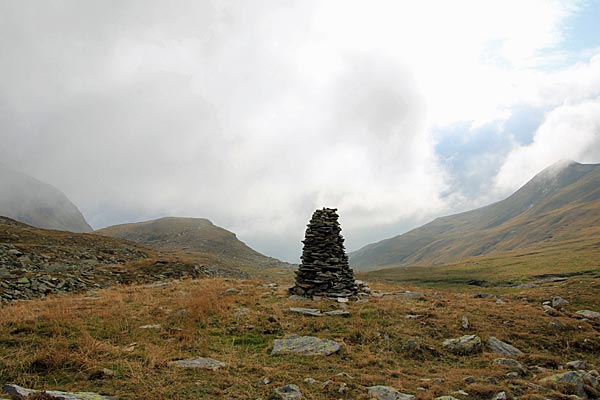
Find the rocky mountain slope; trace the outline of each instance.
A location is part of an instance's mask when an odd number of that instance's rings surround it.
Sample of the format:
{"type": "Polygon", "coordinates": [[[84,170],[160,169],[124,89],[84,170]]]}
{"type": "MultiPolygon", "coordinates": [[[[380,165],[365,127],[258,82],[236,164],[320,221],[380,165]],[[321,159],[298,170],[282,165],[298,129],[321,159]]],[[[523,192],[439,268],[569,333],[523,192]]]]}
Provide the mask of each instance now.
{"type": "Polygon", "coordinates": [[[96,234],[129,240],[139,243],[164,251],[176,252],[201,259],[211,259],[215,263],[234,265],[238,268],[249,270],[263,270],[269,268],[283,268],[287,269],[289,265],[278,260],[264,255],[252,249],[238,239],[234,233],[217,226],[207,219],[199,218],[164,217],[160,219],[137,223],[117,225],[97,230],[96,234]]]}
{"type": "Polygon", "coordinates": [[[11,169],[0,164],[0,215],[14,219],[39,228],[52,229],[76,232],[91,232],[92,229],[76,206],[58,189],[29,176],[11,169]]]}
{"type": "Polygon", "coordinates": [[[402,235],[369,245],[351,254],[351,265],[358,270],[371,270],[394,265],[432,265],[456,262],[475,256],[500,254],[512,250],[533,248],[565,241],[574,242],[585,239],[600,238],[600,164],[585,165],[573,162],[560,162],[544,170],[507,199],[476,210],[439,218],[421,227],[402,235]]]}
{"type": "Polygon", "coordinates": [[[57,293],[86,291],[121,283],[143,283],[183,277],[216,276],[245,276],[241,271],[221,266],[213,266],[209,267],[181,257],[176,257],[132,242],[90,234],[84,234],[35,228],[5,217],[0,217],[0,303],[21,299],[28,299],[57,293]]]}

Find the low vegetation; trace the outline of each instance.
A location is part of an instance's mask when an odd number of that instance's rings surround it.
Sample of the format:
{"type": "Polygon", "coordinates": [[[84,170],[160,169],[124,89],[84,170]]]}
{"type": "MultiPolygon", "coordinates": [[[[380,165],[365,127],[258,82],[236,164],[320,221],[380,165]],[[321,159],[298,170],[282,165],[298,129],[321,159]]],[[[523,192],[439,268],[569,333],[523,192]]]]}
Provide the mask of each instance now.
{"type": "Polygon", "coordinates": [[[126,286],[89,293],[13,303],[0,309],[0,375],[3,383],[14,383],[30,388],[97,392],[116,396],[120,399],[189,399],[194,398],[275,399],[274,389],[285,384],[297,384],[307,399],[368,399],[365,386],[388,385],[423,400],[463,390],[470,395],[452,394],[458,398],[482,400],[502,390],[521,399],[564,398],[557,392],[529,384],[559,371],[566,362],[579,359],[600,367],[600,324],[576,318],[572,312],[581,309],[600,310],[599,277],[583,276],[514,291],[499,298],[491,288],[488,297],[476,298],[462,290],[422,289],[397,283],[371,284],[380,293],[366,302],[300,301],[289,299],[284,285],[274,287],[262,281],[215,278],[177,281],[163,287],[126,286]],[[487,349],[472,355],[453,355],[442,347],[443,339],[459,337],[466,334],[477,334],[485,342],[491,335],[512,344],[526,353],[518,359],[529,368],[526,375],[514,378],[506,377],[509,370],[492,362],[500,356],[487,349]],[[306,357],[290,355],[269,355],[274,340],[291,334],[312,335],[342,343],[342,351],[327,357],[306,357]],[[174,360],[198,356],[211,357],[228,364],[218,371],[181,369],[168,363],[174,360]],[[328,310],[342,308],[350,312],[350,317],[333,316],[313,317],[290,313],[288,307],[307,307],[328,310]],[[567,310],[553,319],[544,313],[540,303],[559,295],[568,300],[567,310]],[[470,329],[462,328],[462,317],[468,317],[470,329]],[[550,321],[558,322],[560,330],[549,326],[550,321]]]}

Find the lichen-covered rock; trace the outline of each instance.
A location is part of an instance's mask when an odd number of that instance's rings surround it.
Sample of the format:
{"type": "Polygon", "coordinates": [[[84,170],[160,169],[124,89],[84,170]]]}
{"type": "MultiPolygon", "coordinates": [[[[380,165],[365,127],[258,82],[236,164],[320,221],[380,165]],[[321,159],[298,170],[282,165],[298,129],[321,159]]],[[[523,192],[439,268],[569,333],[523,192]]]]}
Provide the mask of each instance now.
{"type": "Polygon", "coordinates": [[[227,365],[225,363],[211,358],[197,357],[195,358],[191,358],[180,360],[170,362],[170,364],[183,368],[194,368],[210,370],[216,370],[227,365]]]}
{"type": "Polygon", "coordinates": [[[540,380],[540,383],[550,384],[554,386],[558,389],[568,393],[574,393],[584,398],[588,398],[586,388],[591,391],[596,391],[600,390],[600,386],[597,378],[585,371],[581,370],[582,371],[571,371],[550,376],[540,380]]]}
{"type": "MultiPolygon", "coordinates": [[[[46,394],[58,400],[113,400],[115,397],[106,396],[91,392],[74,392],[52,391],[45,391],[46,394]]],[[[3,387],[5,393],[9,394],[14,399],[22,399],[37,393],[44,393],[44,391],[23,388],[17,385],[8,384],[3,387]]]]}
{"type": "Polygon", "coordinates": [[[589,310],[580,310],[576,312],[576,314],[582,317],[589,319],[600,319],[600,312],[597,312],[589,310]]]}
{"type": "Polygon", "coordinates": [[[443,347],[449,351],[455,354],[469,354],[477,352],[481,350],[482,344],[481,339],[476,335],[465,335],[459,338],[447,339],[443,341],[443,347]]]}
{"type": "Polygon", "coordinates": [[[302,394],[298,386],[294,384],[289,384],[282,387],[275,388],[275,393],[283,400],[297,400],[302,399],[302,394]]]}
{"type": "Polygon", "coordinates": [[[336,341],[309,336],[292,335],[282,339],[275,339],[273,348],[270,354],[295,354],[311,356],[314,355],[319,355],[328,356],[340,350],[341,346],[336,341]]]}
{"type": "Polygon", "coordinates": [[[499,354],[509,357],[513,357],[518,356],[523,354],[523,352],[515,347],[496,338],[492,336],[488,340],[488,344],[493,351],[499,354]]]}
{"type": "Polygon", "coordinates": [[[290,307],[289,310],[290,312],[308,315],[313,316],[322,316],[321,310],[308,308],[294,307],[290,307]]]}
{"type": "Polygon", "coordinates": [[[368,395],[375,399],[380,400],[412,400],[415,396],[399,392],[399,391],[393,388],[388,386],[377,385],[375,386],[367,387],[368,395]]]}

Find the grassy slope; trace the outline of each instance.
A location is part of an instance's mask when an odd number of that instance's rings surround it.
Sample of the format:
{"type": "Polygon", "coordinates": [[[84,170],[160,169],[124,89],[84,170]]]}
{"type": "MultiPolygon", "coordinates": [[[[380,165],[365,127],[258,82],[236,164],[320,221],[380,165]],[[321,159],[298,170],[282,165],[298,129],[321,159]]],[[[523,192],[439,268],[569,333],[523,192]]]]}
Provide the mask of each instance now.
{"type": "Polygon", "coordinates": [[[351,262],[357,270],[371,270],[392,265],[420,265],[425,266],[458,262],[474,256],[485,255],[496,256],[508,251],[530,248],[542,248],[548,243],[555,245],[566,241],[596,239],[600,241],[600,166],[573,164],[557,176],[552,175],[552,169],[544,171],[508,199],[483,208],[460,214],[441,218],[405,234],[366,247],[352,254],[351,262]]]}
{"type": "Polygon", "coordinates": [[[352,313],[350,318],[328,317],[317,318],[291,314],[287,311],[290,306],[307,306],[327,310],[346,306],[324,300],[317,302],[294,302],[288,299],[284,289],[265,288],[260,281],[235,281],[219,279],[187,280],[162,288],[125,287],[96,292],[97,300],[69,296],[11,305],[0,309],[0,383],[17,383],[26,387],[95,391],[116,396],[121,399],[251,399],[256,398],[275,399],[273,388],[291,383],[297,384],[307,399],[368,399],[364,387],[377,384],[390,385],[404,392],[416,394],[418,399],[429,399],[461,389],[470,393],[470,398],[489,398],[501,390],[521,399],[563,398],[526,385],[554,372],[567,361],[583,359],[596,366],[600,366],[600,325],[571,318],[567,312],[557,318],[566,328],[558,331],[548,327],[549,318],[539,304],[557,294],[570,300],[569,310],[600,309],[599,278],[577,278],[515,293],[504,298],[507,304],[498,305],[494,298],[478,299],[456,292],[426,291],[424,300],[405,299],[400,293],[408,287],[391,285],[372,285],[378,289],[398,293],[362,303],[349,303],[346,309],[352,313]],[[525,351],[520,361],[530,366],[538,365],[549,369],[536,371],[525,380],[506,378],[506,370],[491,363],[498,356],[487,351],[473,356],[456,356],[448,353],[440,346],[444,338],[461,336],[466,333],[476,333],[484,340],[493,335],[525,351]],[[342,351],[324,358],[268,355],[275,339],[290,334],[315,335],[342,343],[342,351]],[[219,372],[182,370],[168,364],[170,360],[204,355],[224,361],[229,365],[219,372]],[[468,316],[474,328],[468,332],[461,330],[461,316],[468,316]],[[219,294],[230,286],[243,290],[242,294],[227,296],[219,294]],[[115,376],[101,378],[101,368],[113,369],[115,376]],[[160,330],[141,330],[140,325],[161,324],[160,330]],[[463,381],[466,376],[473,376],[478,382],[469,385],[463,381]],[[338,394],[341,383],[347,384],[350,392],[338,394]],[[322,383],[330,379],[335,382],[324,390],[322,383]],[[407,346],[410,338],[418,345],[412,350],[407,346]],[[308,376],[319,381],[315,384],[304,383],[308,376]],[[246,309],[246,315],[235,316],[240,309],[246,309]],[[263,384],[263,377],[269,377],[273,383],[263,384]]]}
{"type": "Polygon", "coordinates": [[[97,230],[97,234],[125,239],[144,244],[165,251],[170,251],[206,263],[234,266],[247,272],[272,272],[287,269],[289,265],[255,251],[239,240],[234,233],[214,225],[209,220],[200,218],[186,218],[169,217],[138,223],[117,225],[97,230]]]}

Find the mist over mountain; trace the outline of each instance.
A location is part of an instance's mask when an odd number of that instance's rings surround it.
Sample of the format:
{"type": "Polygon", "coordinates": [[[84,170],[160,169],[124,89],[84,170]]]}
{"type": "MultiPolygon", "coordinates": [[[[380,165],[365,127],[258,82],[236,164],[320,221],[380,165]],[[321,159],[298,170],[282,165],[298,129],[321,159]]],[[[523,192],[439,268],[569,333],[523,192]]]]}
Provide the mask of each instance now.
{"type": "Polygon", "coordinates": [[[494,204],[459,214],[438,218],[427,224],[401,235],[366,246],[351,254],[350,262],[357,270],[371,270],[394,265],[434,265],[460,261],[470,257],[498,253],[504,251],[534,247],[549,241],[575,240],[591,235],[597,235],[595,228],[600,221],[600,164],[581,164],[571,161],[561,161],[542,171],[511,196],[494,204]]]}
{"type": "Polygon", "coordinates": [[[23,173],[13,170],[0,163],[0,215],[12,218],[18,221],[40,228],[79,232],[89,232],[93,230],[75,204],[70,201],[60,190],[23,173]]]}

